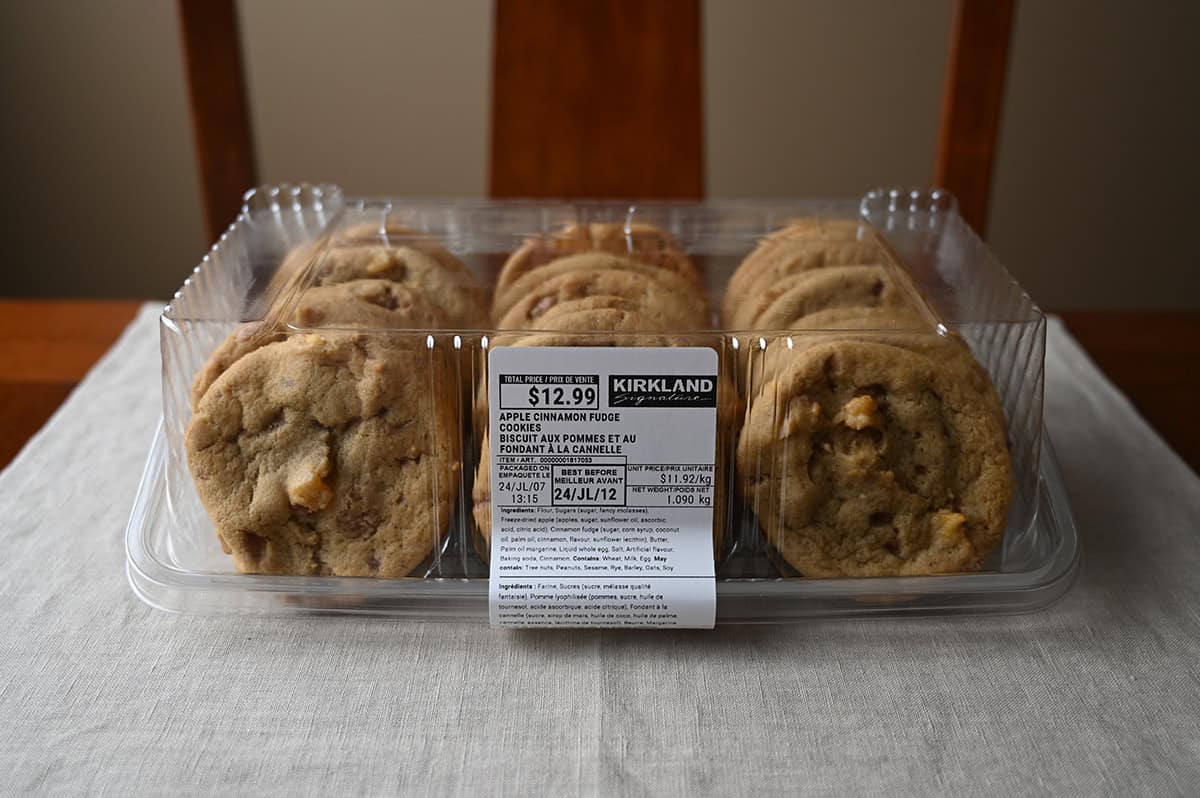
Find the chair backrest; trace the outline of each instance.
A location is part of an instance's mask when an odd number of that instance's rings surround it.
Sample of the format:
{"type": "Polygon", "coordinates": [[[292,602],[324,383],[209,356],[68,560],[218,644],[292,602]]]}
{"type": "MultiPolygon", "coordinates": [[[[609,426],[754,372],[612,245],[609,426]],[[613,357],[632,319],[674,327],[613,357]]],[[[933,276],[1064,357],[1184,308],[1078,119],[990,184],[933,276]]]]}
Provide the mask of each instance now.
{"type": "Polygon", "coordinates": [[[243,193],[257,183],[253,143],[241,55],[235,0],[178,0],[184,62],[189,88],[197,166],[206,224],[211,239],[215,240],[238,214],[243,193]]]}
{"type": "Polygon", "coordinates": [[[699,0],[610,0],[579,2],[552,0],[497,0],[495,16],[490,165],[490,192],[496,197],[630,197],[700,199],[703,195],[703,136],[699,0]]]}
{"type": "MultiPolygon", "coordinates": [[[[700,1],[694,0],[495,0],[489,192],[496,197],[632,197],[698,199],[704,194],[700,1]]],[[[1014,0],[956,0],[944,84],[941,118],[932,183],[956,193],[963,216],[976,230],[984,231],[995,146],[1000,122],[1014,0]]],[[[203,202],[210,234],[215,238],[235,216],[243,190],[257,183],[234,0],[178,0],[203,202]]]]}
{"type": "Polygon", "coordinates": [[[960,214],[981,235],[985,234],[996,143],[1000,126],[1012,24],[1014,0],[956,0],[944,81],[941,114],[932,185],[948,189],[958,197],[960,214]]]}

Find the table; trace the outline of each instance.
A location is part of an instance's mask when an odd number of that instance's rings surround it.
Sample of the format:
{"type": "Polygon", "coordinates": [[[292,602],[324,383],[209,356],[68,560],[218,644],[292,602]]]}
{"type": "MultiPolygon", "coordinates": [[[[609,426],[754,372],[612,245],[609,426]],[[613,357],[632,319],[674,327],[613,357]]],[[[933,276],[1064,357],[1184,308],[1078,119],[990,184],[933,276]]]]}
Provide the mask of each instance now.
{"type": "Polygon", "coordinates": [[[148,306],[0,478],[0,717],[0,793],[325,795],[330,794],[498,795],[1195,794],[1200,781],[1200,481],[1098,371],[1056,318],[1048,324],[1045,413],[1083,543],[1083,565],[1074,588],[1055,606],[1020,616],[895,618],[879,622],[829,620],[765,627],[722,627],[712,631],[492,630],[484,626],[337,618],[170,615],[140,603],[125,580],[124,528],[159,412],[156,307],[148,306]]]}
{"type": "Polygon", "coordinates": [[[138,301],[52,300],[0,300],[0,469],[7,465],[31,436],[42,426],[131,320],[142,303],[138,301]]]}
{"type": "MultiPolygon", "coordinates": [[[[139,301],[37,300],[0,300],[0,468],[8,464],[28,439],[39,429],[136,313],[139,301]]],[[[1069,329],[1101,368],[1194,470],[1200,471],[1200,413],[1195,412],[1195,397],[1200,395],[1200,313],[1076,311],[1061,313],[1069,329]]]]}

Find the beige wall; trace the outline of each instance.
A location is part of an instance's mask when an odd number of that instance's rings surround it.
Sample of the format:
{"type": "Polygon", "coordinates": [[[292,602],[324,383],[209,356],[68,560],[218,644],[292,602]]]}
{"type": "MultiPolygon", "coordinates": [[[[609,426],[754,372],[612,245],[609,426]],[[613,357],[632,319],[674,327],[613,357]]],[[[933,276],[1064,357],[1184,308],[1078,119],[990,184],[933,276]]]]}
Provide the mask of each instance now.
{"type": "MultiPolygon", "coordinates": [[[[1124,306],[1200,308],[1200,271],[1187,224],[1200,162],[1193,154],[1200,132],[1196,99],[1200,72],[1200,3],[1024,1],[1019,7],[992,208],[990,241],[1039,302],[1051,307],[1124,306]]],[[[156,0],[98,0],[86,3],[9,0],[0,4],[0,102],[6,108],[0,162],[8,185],[1,201],[9,256],[0,274],[0,295],[168,296],[208,246],[202,229],[173,3],[156,0]]],[[[314,0],[243,0],[240,7],[260,173],[263,180],[333,180],[361,194],[478,195],[485,192],[491,0],[351,0],[333,5],[314,0]]],[[[876,184],[923,184],[930,172],[950,10],[950,0],[892,3],[859,0],[704,0],[708,189],[712,196],[854,196],[876,184]]]]}
{"type": "Polygon", "coordinates": [[[1143,307],[1200,309],[1200,256],[1193,231],[1200,193],[1200,3],[1193,0],[1094,2],[1087,0],[1024,1],[1019,4],[990,214],[990,244],[1036,299],[1048,307],[1143,307]]]}
{"type": "Polygon", "coordinates": [[[354,195],[406,195],[479,196],[485,194],[491,48],[491,0],[352,0],[334,5],[324,0],[242,0],[240,11],[260,177],[265,182],[308,180],[335,182],[354,195]]]}
{"type": "Polygon", "coordinates": [[[108,0],[101,2],[9,0],[0,4],[0,167],[5,181],[0,200],[6,256],[0,269],[0,295],[170,296],[205,250],[174,4],[160,0],[108,0]]]}
{"type": "Polygon", "coordinates": [[[768,0],[740,3],[729,0],[708,0],[704,4],[707,160],[708,194],[714,197],[854,197],[881,183],[908,185],[928,183],[935,139],[950,16],[950,0],[892,3],[875,0],[827,0],[823,2],[768,0]]]}

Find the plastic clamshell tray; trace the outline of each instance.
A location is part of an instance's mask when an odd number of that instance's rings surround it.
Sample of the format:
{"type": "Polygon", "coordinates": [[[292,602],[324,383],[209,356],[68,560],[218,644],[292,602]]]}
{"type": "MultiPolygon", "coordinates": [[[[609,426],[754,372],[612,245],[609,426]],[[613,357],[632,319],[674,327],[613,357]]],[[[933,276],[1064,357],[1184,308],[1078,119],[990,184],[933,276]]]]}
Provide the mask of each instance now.
{"type": "MultiPolygon", "coordinates": [[[[489,287],[506,256],[528,240],[553,240],[568,223],[649,223],[673,235],[699,267],[716,306],[729,277],[754,246],[791,219],[853,220],[886,251],[889,268],[904,270],[939,329],[959,334],[991,377],[1003,405],[1013,469],[1013,498],[1002,543],[979,572],[934,576],[810,579],[788,574],[773,556],[752,513],[736,499],[726,503],[724,540],[717,562],[717,623],[782,623],[806,618],[1021,612],[1042,608],[1067,592],[1079,563],[1079,541],[1054,456],[1042,424],[1045,318],[956,212],[952,198],[942,192],[878,190],[858,202],[786,201],[560,203],[347,199],[336,186],[284,185],[248,191],[243,211],[164,310],[161,320],[164,416],[145,470],[126,534],[128,578],[138,596],[152,606],[174,612],[286,614],[333,613],[429,620],[488,620],[487,568],[472,519],[470,483],[479,457],[481,430],[469,417],[469,398],[485,371],[488,329],[379,331],[422,339],[453,351],[463,420],[454,500],[444,539],[414,576],[396,579],[240,574],[223,552],[190,478],[183,443],[190,416],[192,380],[210,354],[241,323],[261,321],[277,306],[292,300],[278,293],[276,274],[288,253],[327,239],[331,232],[398,225],[438,240],[489,287]]],[[[671,332],[672,340],[717,348],[720,364],[750,396],[762,357],[771,343],[819,331],[716,330],[671,332]]],[[[737,448],[735,428],[724,433],[726,452],[737,448]]],[[[728,495],[736,496],[731,473],[728,495]]]]}

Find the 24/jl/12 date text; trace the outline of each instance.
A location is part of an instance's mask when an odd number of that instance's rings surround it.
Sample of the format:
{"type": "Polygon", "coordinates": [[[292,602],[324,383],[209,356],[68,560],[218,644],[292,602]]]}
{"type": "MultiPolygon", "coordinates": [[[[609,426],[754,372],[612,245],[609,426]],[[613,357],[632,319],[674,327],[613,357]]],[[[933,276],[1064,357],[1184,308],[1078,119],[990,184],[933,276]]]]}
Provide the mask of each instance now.
{"type": "Polygon", "coordinates": [[[553,499],[554,503],[605,504],[613,504],[618,502],[618,491],[616,487],[554,487],[553,492],[553,499]]]}

